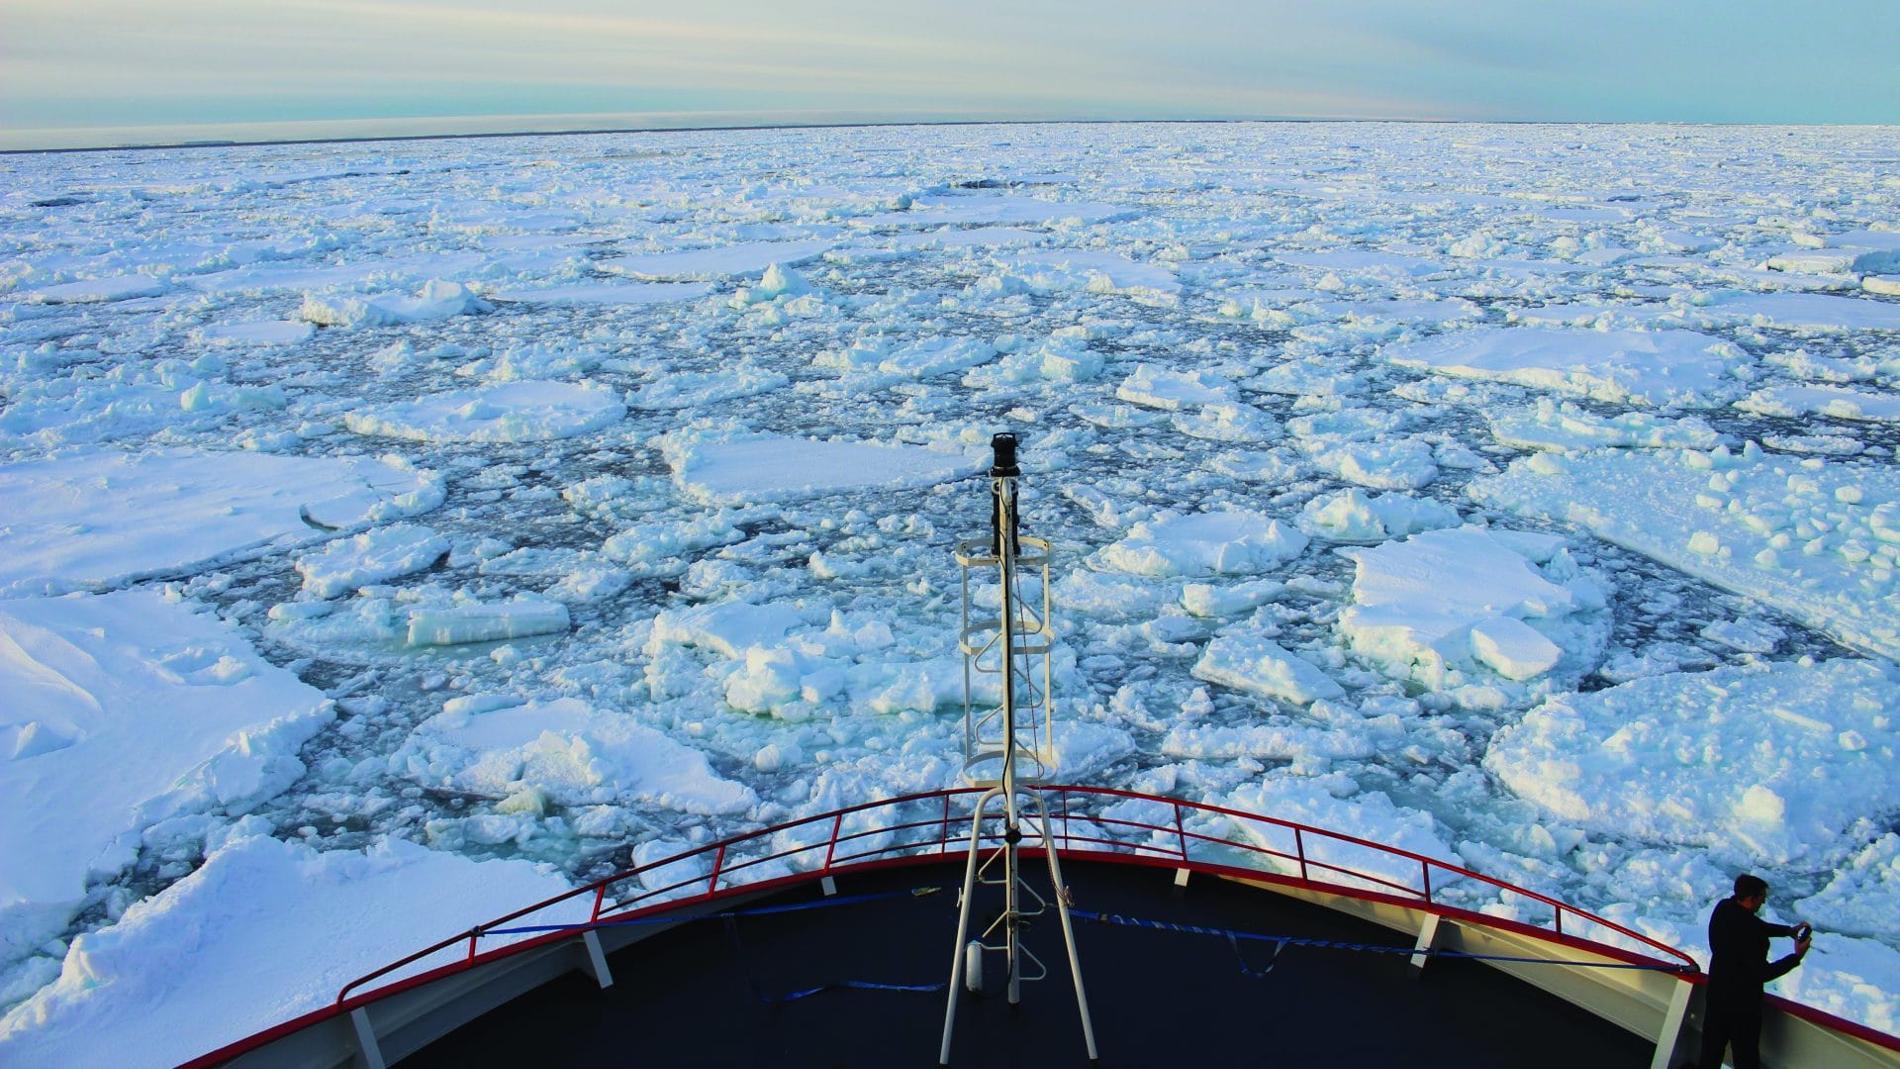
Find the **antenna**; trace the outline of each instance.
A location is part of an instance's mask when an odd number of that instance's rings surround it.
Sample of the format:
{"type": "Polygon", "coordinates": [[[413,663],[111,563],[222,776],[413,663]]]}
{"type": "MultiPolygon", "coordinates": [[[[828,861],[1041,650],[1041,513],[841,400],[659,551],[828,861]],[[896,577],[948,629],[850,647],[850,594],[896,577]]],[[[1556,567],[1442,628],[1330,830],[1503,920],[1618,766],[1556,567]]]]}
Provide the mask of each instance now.
{"type": "Polygon", "coordinates": [[[1049,565],[1052,554],[1049,541],[1019,534],[1017,436],[1006,432],[992,436],[993,463],[990,472],[991,524],[987,535],[958,542],[954,552],[961,571],[962,604],[959,646],[964,662],[964,780],[985,789],[977,801],[972,821],[939,1064],[948,1066],[961,984],[980,991],[984,955],[1004,954],[1010,1005],[1020,1004],[1021,984],[1046,978],[1049,969],[1020,941],[1025,922],[1055,907],[1063,933],[1088,1056],[1093,1063],[1098,1057],[1069,911],[1069,899],[1039,786],[1054,769],[1049,565]],[[1022,878],[1019,854],[1025,830],[1043,847],[1053,894],[1045,899],[1022,878]],[[1004,908],[976,939],[969,939],[973,900],[978,885],[1002,887],[1004,908]],[[1000,845],[985,846],[983,824],[994,807],[1004,823],[1000,845]],[[997,608],[986,606],[993,589],[997,608]]]}

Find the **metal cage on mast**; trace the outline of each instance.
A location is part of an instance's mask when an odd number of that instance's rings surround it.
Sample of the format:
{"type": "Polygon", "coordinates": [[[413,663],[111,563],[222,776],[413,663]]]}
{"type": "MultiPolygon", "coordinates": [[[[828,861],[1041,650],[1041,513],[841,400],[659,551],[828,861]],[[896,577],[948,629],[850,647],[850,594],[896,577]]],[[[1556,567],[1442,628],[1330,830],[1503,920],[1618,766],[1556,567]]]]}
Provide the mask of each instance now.
{"type": "Polygon", "coordinates": [[[1009,1003],[1019,1004],[1022,982],[1045,979],[1049,969],[1020,941],[1025,922],[1055,908],[1063,934],[1086,1050],[1092,1063],[1098,1056],[1059,859],[1050,839],[1047,807],[1038,788],[1055,770],[1054,715],[1050,654],[1053,644],[1049,576],[1051,543],[1019,533],[1017,437],[1005,432],[992,437],[991,528],[987,536],[957,543],[955,555],[961,570],[962,603],[959,647],[964,659],[964,776],[969,785],[986,788],[976,804],[972,820],[939,1064],[949,1064],[960,985],[980,992],[985,954],[1003,954],[1009,1003]],[[1043,846],[1052,894],[1045,898],[1023,879],[1018,853],[1025,837],[1043,846]],[[979,885],[1002,888],[1003,909],[976,939],[969,939],[974,896],[979,885]],[[989,588],[988,581],[973,586],[972,577],[995,571],[996,612],[988,618],[976,594],[989,588]],[[1003,821],[1002,844],[985,847],[984,823],[993,806],[1003,821]],[[994,691],[978,685],[994,679],[994,691]]]}

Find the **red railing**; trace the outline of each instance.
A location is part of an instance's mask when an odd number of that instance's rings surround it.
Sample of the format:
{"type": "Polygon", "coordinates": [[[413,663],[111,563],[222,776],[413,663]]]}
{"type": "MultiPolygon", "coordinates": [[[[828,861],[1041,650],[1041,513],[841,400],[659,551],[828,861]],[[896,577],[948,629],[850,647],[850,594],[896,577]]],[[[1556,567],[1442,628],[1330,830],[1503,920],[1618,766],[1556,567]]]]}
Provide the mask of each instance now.
{"type": "MultiPolygon", "coordinates": [[[[1347,834],[1235,809],[1100,787],[1053,786],[1041,788],[1049,818],[1047,832],[1061,855],[1210,871],[1418,906],[1500,927],[1545,931],[1544,925],[1478,913],[1515,896],[1550,910],[1548,935],[1574,944],[1579,920],[1693,970],[1696,962],[1680,950],[1548,896],[1509,884],[1445,861],[1347,834]],[[1115,811],[1122,805],[1167,807],[1152,815],[1115,811]],[[1446,902],[1446,886],[1468,880],[1462,892],[1446,902]],[[1353,856],[1376,863],[1352,865],[1353,856]],[[1403,874],[1416,871],[1416,886],[1403,874]]],[[[337,993],[337,1006],[373,1001],[384,988],[353,994],[386,977],[392,987],[410,987],[418,967],[429,980],[500,956],[573,935],[579,928],[619,923],[849,871],[939,859],[967,841],[970,809],[981,788],[961,788],[895,797],[786,822],[639,865],[448,937],[350,982],[337,993]],[[578,926],[505,943],[491,934],[497,929],[543,924],[578,926]],[[444,953],[464,944],[467,950],[453,959],[444,953]]],[[[1000,822],[984,829],[985,843],[1001,842],[1000,822]]],[[[1038,851],[1044,844],[1032,835],[1023,848],[1038,851]]]]}

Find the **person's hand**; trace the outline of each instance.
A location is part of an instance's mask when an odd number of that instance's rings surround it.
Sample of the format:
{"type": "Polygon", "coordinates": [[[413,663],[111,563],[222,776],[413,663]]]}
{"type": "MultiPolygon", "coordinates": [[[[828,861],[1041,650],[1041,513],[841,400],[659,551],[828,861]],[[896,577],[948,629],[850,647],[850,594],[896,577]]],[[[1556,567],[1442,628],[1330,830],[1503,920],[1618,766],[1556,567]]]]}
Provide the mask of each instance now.
{"type": "Polygon", "coordinates": [[[1810,947],[1812,940],[1811,930],[1807,930],[1804,925],[1804,930],[1796,938],[1796,953],[1797,959],[1804,958],[1810,947]]]}

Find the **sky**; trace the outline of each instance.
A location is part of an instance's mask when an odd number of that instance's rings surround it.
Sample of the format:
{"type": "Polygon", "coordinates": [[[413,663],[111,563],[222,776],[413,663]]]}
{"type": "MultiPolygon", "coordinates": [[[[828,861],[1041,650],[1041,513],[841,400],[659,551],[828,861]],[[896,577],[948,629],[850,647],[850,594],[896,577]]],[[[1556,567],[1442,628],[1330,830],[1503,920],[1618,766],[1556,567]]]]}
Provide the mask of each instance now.
{"type": "Polygon", "coordinates": [[[723,0],[704,4],[583,0],[0,0],[0,147],[59,147],[165,141],[629,127],[940,120],[1385,118],[1471,120],[1900,123],[1900,0],[1326,0],[962,0],[925,4],[896,0],[723,0]]]}

